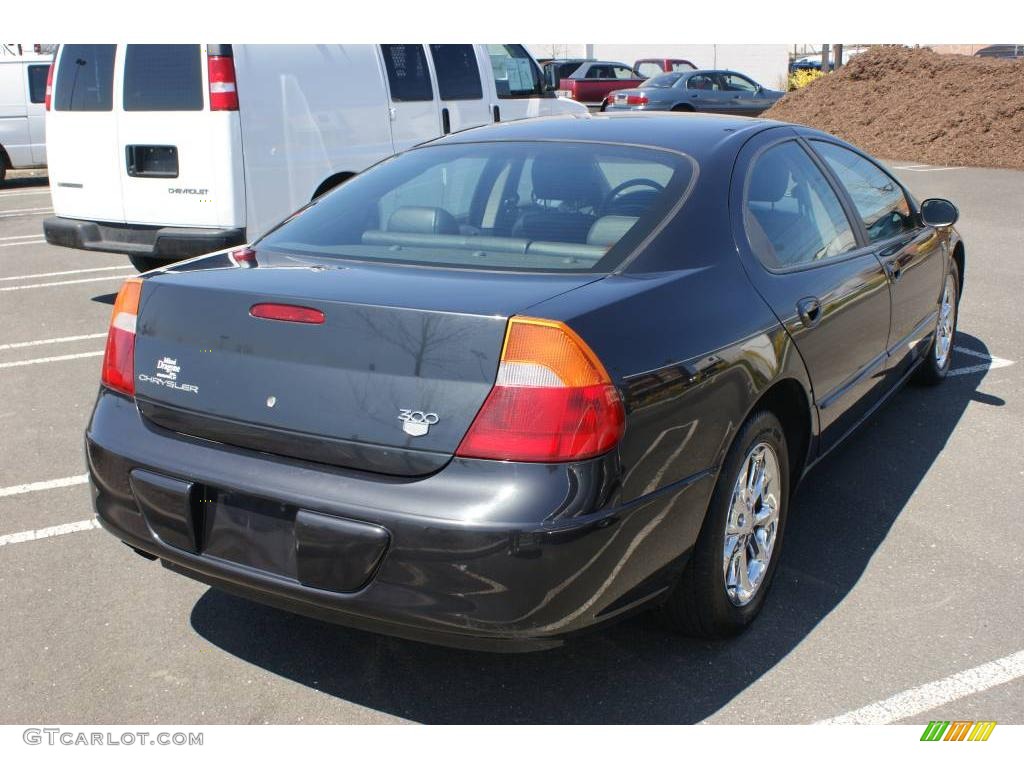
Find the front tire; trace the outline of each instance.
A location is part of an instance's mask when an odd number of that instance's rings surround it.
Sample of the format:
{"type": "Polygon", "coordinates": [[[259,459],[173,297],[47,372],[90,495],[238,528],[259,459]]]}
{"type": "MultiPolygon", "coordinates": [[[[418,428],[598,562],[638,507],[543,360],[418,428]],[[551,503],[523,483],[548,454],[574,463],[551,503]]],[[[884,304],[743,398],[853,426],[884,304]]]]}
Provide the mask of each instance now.
{"type": "Polygon", "coordinates": [[[701,531],[687,566],[664,606],[665,616],[670,628],[688,635],[712,639],[734,636],[748,626],[760,611],[778,563],[789,502],[789,464],[785,434],[777,417],[769,411],[758,411],[747,419],[730,448],[716,484],[701,531]]]}
{"type": "Polygon", "coordinates": [[[924,359],[918,368],[915,378],[920,383],[928,385],[937,385],[945,379],[950,369],[954,349],[958,312],[959,290],[959,273],[957,265],[953,262],[946,277],[940,302],[936,329],[924,359]]]}

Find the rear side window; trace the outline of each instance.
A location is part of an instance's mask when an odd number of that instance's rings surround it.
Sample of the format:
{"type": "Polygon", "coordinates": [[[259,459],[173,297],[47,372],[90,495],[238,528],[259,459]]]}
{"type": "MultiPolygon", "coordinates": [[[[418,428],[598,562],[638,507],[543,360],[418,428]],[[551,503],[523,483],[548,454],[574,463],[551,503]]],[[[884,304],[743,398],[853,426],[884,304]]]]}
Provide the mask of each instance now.
{"type": "Polygon", "coordinates": [[[783,269],[808,265],[846,253],[856,248],[855,237],[838,197],[822,172],[803,148],[790,141],[769,148],[756,158],[748,178],[744,204],[744,224],[751,249],[769,269],[783,269]]]}
{"type": "Polygon", "coordinates": [[[96,44],[69,44],[61,46],[61,55],[55,83],[54,108],[58,111],[111,111],[113,106],[113,74],[116,46],[96,44]]]}
{"type": "Polygon", "coordinates": [[[125,111],[197,111],[204,109],[200,45],[126,45],[123,104],[125,111]]]}
{"type": "Polygon", "coordinates": [[[45,99],[46,82],[49,67],[46,65],[30,65],[28,68],[28,78],[30,102],[35,104],[44,103],[45,99]]]}
{"type": "Polygon", "coordinates": [[[686,193],[697,165],[686,156],[651,149],[594,143],[505,141],[429,146],[404,153],[353,178],[260,240],[256,247],[273,249],[297,256],[490,270],[605,272],[615,268],[635,246],[657,226],[686,193]]]}
{"type": "Polygon", "coordinates": [[[433,92],[425,52],[421,44],[382,44],[381,48],[387,73],[392,100],[396,102],[433,101],[433,92]]]}
{"type": "Polygon", "coordinates": [[[826,142],[814,141],[814,147],[840,181],[849,194],[863,222],[872,243],[885,240],[911,230],[915,227],[909,203],[900,185],[876,165],[860,155],[837,145],[826,142]]]}
{"type": "Polygon", "coordinates": [[[637,67],[637,71],[643,76],[649,78],[653,78],[662,73],[663,71],[660,65],[654,62],[641,62],[637,67]]]}
{"type": "Polygon", "coordinates": [[[442,44],[430,46],[437,78],[440,98],[447,101],[462,100],[477,100],[483,97],[482,87],[475,52],[472,45],[458,45],[442,44]]]}
{"type": "Polygon", "coordinates": [[[492,44],[487,47],[495,82],[498,98],[510,98],[539,96],[542,92],[542,85],[540,75],[532,58],[520,44],[492,44]]]}

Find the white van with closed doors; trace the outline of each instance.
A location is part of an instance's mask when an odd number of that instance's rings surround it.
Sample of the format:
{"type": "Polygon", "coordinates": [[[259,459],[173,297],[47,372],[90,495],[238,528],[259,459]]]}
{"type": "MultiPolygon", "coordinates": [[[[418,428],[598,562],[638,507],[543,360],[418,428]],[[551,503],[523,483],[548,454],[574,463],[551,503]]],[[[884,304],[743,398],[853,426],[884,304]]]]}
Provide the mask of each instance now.
{"type": "Polygon", "coordinates": [[[251,241],[308,202],[381,159],[443,134],[493,122],[568,112],[586,113],[584,108],[545,89],[538,64],[521,44],[243,45],[121,45],[69,44],[60,46],[55,63],[50,111],[46,112],[54,215],[43,223],[48,243],[83,249],[126,253],[140,270],[251,241]]]}
{"type": "Polygon", "coordinates": [[[45,135],[45,106],[47,75],[53,55],[36,50],[39,46],[24,46],[17,44],[0,44],[0,183],[4,181],[7,171],[45,167],[47,162],[45,135]]]}

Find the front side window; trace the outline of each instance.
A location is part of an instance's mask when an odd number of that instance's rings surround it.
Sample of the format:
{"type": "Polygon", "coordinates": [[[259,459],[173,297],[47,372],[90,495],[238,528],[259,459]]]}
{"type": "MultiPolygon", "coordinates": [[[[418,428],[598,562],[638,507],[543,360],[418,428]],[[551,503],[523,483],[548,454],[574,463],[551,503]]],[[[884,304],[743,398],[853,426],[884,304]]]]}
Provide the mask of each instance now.
{"type": "Polygon", "coordinates": [[[113,74],[116,46],[95,44],[68,44],[62,46],[59,66],[57,71],[53,106],[56,111],[111,111],[113,107],[113,74]]]}
{"type": "Polygon", "coordinates": [[[30,65],[28,68],[28,81],[30,102],[35,104],[44,103],[45,99],[46,82],[49,68],[48,65],[30,65]]]}
{"type": "Polygon", "coordinates": [[[517,44],[489,44],[487,47],[495,83],[498,98],[518,98],[540,96],[543,91],[540,75],[532,58],[522,46],[517,44]]]}
{"type": "Polygon", "coordinates": [[[198,111],[204,108],[201,65],[202,61],[199,45],[126,45],[123,104],[126,111],[198,111]]]}
{"type": "Polygon", "coordinates": [[[915,226],[909,203],[900,185],[876,165],[860,155],[837,145],[820,141],[813,141],[814,147],[848,192],[867,231],[869,239],[872,243],[888,239],[912,230],[915,226]]]}
{"type": "Polygon", "coordinates": [[[662,69],[656,62],[641,62],[637,67],[637,71],[643,76],[647,78],[653,78],[662,73],[662,69]]]}
{"type": "Polygon", "coordinates": [[[392,100],[396,102],[433,101],[433,92],[425,53],[421,44],[382,44],[381,49],[385,63],[392,100]]]}
{"type": "Polygon", "coordinates": [[[675,153],[614,145],[561,142],[498,142],[433,146],[409,151],[360,174],[266,236],[256,247],[274,249],[294,256],[494,270],[603,272],[613,269],[685,194],[695,169],[694,161],[675,153]]]}
{"type": "Polygon", "coordinates": [[[734,74],[724,74],[721,79],[724,84],[724,89],[729,91],[754,92],[757,90],[757,85],[752,81],[742,76],[734,74]]]}
{"type": "Polygon", "coordinates": [[[437,78],[440,98],[445,101],[466,100],[477,100],[483,97],[482,87],[475,52],[472,45],[461,45],[443,44],[430,46],[437,78]]]}
{"type": "Polygon", "coordinates": [[[795,142],[789,141],[771,147],[757,157],[750,172],[744,197],[744,224],[751,249],[769,269],[783,269],[808,265],[846,253],[856,248],[855,236],[838,198],[824,175],[804,149],[795,142]]]}

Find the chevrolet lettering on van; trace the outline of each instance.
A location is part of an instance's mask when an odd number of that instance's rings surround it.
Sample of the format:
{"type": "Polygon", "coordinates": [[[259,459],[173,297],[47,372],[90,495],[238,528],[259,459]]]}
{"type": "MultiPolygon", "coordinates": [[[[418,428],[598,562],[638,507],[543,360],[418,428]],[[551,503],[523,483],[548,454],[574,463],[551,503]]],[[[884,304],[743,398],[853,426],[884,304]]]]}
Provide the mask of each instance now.
{"type": "Polygon", "coordinates": [[[166,356],[156,362],[156,372],[154,377],[143,373],[138,374],[138,380],[172,389],[198,394],[199,388],[195,385],[179,382],[176,378],[182,369],[177,360],[166,356]]]}
{"type": "Polygon", "coordinates": [[[206,196],[208,193],[208,188],[182,188],[170,187],[168,190],[169,194],[185,195],[206,196]]]}

